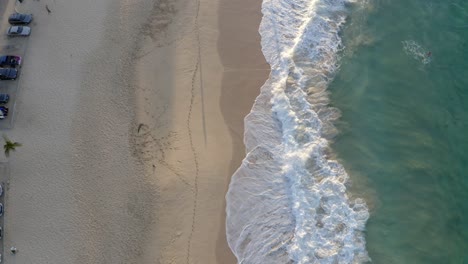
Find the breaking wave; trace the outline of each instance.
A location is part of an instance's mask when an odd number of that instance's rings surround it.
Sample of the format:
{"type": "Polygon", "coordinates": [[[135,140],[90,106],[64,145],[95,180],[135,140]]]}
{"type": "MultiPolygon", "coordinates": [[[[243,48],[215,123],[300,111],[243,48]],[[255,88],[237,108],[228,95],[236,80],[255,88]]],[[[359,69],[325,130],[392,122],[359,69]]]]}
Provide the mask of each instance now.
{"type": "Polygon", "coordinates": [[[351,199],[346,192],[348,176],[341,164],[331,158],[328,140],[337,133],[333,123],[340,115],[338,110],[329,106],[327,87],[338,68],[338,53],[342,47],[339,31],[349,12],[347,6],[354,2],[342,0],[264,0],[262,7],[263,18],[259,30],[262,37],[262,50],[271,68],[271,73],[245,122],[244,141],[248,155],[232,178],[227,195],[227,237],[229,245],[240,263],[246,264],[303,263],[361,263],[369,260],[365,245],[364,231],[369,212],[363,199],[351,199]]]}

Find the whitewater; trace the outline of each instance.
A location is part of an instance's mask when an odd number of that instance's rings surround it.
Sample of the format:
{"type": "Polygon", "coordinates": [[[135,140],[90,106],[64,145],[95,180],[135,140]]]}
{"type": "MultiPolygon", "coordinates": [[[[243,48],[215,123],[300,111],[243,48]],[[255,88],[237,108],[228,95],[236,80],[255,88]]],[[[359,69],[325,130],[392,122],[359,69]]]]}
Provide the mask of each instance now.
{"type": "Polygon", "coordinates": [[[369,214],[365,201],[359,198],[352,198],[346,190],[350,180],[342,165],[332,158],[329,142],[337,133],[333,123],[340,115],[339,110],[329,106],[327,88],[339,67],[339,53],[343,47],[339,34],[340,29],[344,24],[349,11],[348,5],[359,4],[355,1],[333,0],[264,0],[262,7],[263,18],[260,27],[262,50],[271,70],[269,78],[263,86],[250,113],[245,119],[245,130],[244,139],[247,155],[241,166],[233,176],[226,196],[227,204],[227,219],[226,223],[228,244],[241,264],[281,263],[362,263],[370,260],[365,245],[364,230],[369,214]]]}

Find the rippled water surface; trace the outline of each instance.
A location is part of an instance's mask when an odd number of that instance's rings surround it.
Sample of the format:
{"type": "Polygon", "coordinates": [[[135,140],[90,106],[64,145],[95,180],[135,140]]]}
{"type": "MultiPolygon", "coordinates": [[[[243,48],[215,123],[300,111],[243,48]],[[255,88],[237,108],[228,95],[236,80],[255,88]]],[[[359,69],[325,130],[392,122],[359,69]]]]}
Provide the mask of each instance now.
{"type": "Polygon", "coordinates": [[[341,132],[332,147],[351,178],[353,191],[366,199],[370,213],[366,228],[367,249],[373,262],[388,264],[468,263],[468,67],[468,2],[460,0],[450,1],[406,0],[375,0],[369,2],[366,10],[353,12],[341,34],[346,48],[342,53],[341,68],[329,88],[332,105],[341,110],[342,114],[337,126],[341,132]]]}

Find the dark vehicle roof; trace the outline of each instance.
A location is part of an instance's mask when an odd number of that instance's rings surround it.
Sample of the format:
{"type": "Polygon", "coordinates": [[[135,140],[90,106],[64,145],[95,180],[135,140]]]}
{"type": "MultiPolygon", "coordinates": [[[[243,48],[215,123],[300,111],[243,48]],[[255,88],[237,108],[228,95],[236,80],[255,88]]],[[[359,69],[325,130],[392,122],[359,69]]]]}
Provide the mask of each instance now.
{"type": "MultiPolygon", "coordinates": [[[[9,99],[10,98],[8,94],[0,94],[0,102],[2,103],[6,103],[9,99]]],[[[0,192],[1,194],[1,190],[0,192]]]]}
{"type": "Polygon", "coordinates": [[[2,64],[8,62],[9,58],[9,56],[1,56],[0,59],[0,63],[2,64]]]}
{"type": "Polygon", "coordinates": [[[0,68],[0,75],[6,76],[10,76],[13,75],[17,73],[17,70],[12,68],[0,68]]]}
{"type": "Polygon", "coordinates": [[[9,72],[12,70],[16,71],[16,69],[6,68],[0,68],[0,73],[3,73],[1,74],[9,72]]]}
{"type": "Polygon", "coordinates": [[[9,18],[9,20],[21,20],[25,19],[27,15],[26,14],[14,13],[15,14],[11,14],[9,18]]]}
{"type": "Polygon", "coordinates": [[[5,63],[9,63],[9,60],[18,58],[18,56],[10,55],[2,55],[4,56],[0,56],[0,62],[1,64],[5,63]]]}
{"type": "Polygon", "coordinates": [[[21,16],[21,14],[17,13],[13,13],[15,14],[11,14],[9,18],[10,19],[19,19],[21,16]]]}

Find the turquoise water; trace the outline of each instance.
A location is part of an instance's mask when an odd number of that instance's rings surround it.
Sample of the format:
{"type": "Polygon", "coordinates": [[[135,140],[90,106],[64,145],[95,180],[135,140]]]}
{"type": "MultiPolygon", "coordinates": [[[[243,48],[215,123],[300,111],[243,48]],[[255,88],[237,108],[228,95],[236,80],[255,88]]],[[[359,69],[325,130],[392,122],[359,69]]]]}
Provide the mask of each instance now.
{"type": "Polygon", "coordinates": [[[342,116],[337,125],[341,132],[332,147],[350,175],[353,182],[352,190],[365,197],[371,212],[366,231],[367,248],[373,263],[397,264],[440,263],[468,263],[468,47],[468,2],[459,0],[451,1],[397,0],[374,0],[369,3],[366,9],[354,12],[341,34],[345,45],[340,70],[330,87],[332,105],[342,110],[342,116]],[[430,58],[425,55],[429,51],[433,52],[430,58]]]}

